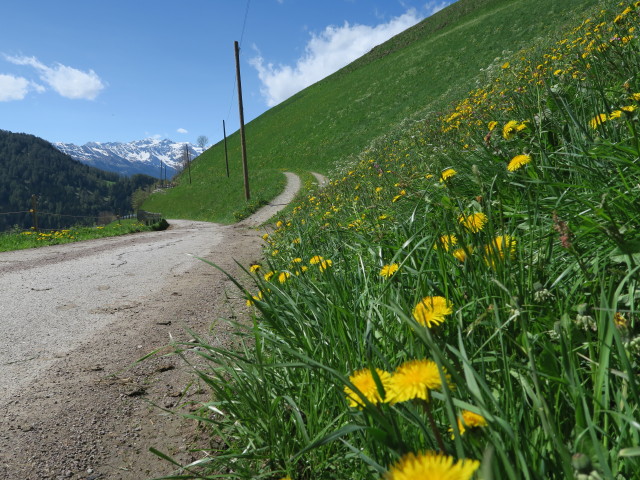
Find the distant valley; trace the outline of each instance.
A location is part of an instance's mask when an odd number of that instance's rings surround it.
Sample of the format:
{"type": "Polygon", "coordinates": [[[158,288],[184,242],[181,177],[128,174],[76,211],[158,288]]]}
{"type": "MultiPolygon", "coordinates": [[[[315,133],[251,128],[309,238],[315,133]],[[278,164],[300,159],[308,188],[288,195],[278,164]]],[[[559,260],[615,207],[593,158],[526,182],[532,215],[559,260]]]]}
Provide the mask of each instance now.
{"type": "Polygon", "coordinates": [[[150,138],[126,143],[116,142],[90,142],[80,146],[74,144],[57,142],[52,144],[60,151],[85,164],[104,170],[127,176],[142,174],[160,178],[162,165],[162,177],[170,178],[181,169],[183,162],[185,145],[187,145],[191,160],[202,153],[202,149],[189,143],[177,142],[168,139],[160,140],[150,138]],[[166,166],[166,175],[164,170],[166,166]]]}

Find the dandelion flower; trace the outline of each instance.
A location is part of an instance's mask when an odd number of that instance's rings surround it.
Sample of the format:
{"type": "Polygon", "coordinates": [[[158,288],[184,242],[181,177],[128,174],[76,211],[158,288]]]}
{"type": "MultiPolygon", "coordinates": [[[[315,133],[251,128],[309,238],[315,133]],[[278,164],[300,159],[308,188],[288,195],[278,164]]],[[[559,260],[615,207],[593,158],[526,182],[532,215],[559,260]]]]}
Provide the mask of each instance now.
{"type": "Polygon", "coordinates": [[[630,97],[631,99],[635,101],[640,102],[640,93],[632,93],[630,97]]]}
{"type": "Polygon", "coordinates": [[[400,266],[396,263],[392,263],[394,264],[385,265],[381,268],[380,272],[380,276],[381,276],[387,279],[389,278],[397,272],[400,266]]]}
{"type": "Polygon", "coordinates": [[[269,272],[267,272],[264,276],[264,280],[268,282],[268,281],[272,280],[271,279],[275,274],[275,272],[271,271],[269,272]]]}
{"type": "Polygon", "coordinates": [[[288,272],[281,272],[278,277],[278,279],[279,283],[283,284],[284,283],[290,278],[291,274],[288,272]]]}
{"type": "Polygon", "coordinates": [[[257,264],[252,264],[249,269],[251,273],[256,273],[261,269],[261,265],[256,263],[257,264]]]}
{"type": "Polygon", "coordinates": [[[310,260],[310,264],[314,265],[322,262],[324,259],[323,257],[319,255],[314,255],[310,260]]]}
{"type": "Polygon", "coordinates": [[[333,262],[329,259],[326,259],[319,263],[319,269],[322,273],[323,272],[332,266],[333,262]]]}
{"type": "Polygon", "coordinates": [[[467,410],[463,410],[457,421],[458,429],[461,435],[468,429],[472,429],[476,428],[485,427],[488,425],[487,420],[482,416],[476,413],[467,410]]]}
{"type": "Polygon", "coordinates": [[[439,237],[434,246],[436,250],[441,246],[445,251],[449,251],[451,247],[457,244],[457,237],[454,235],[444,235],[439,237]]]}
{"type": "Polygon", "coordinates": [[[472,247],[468,246],[465,250],[465,248],[458,248],[452,252],[452,254],[455,258],[461,262],[465,262],[468,257],[468,254],[472,252],[472,247]]]}
{"type": "MultiPolygon", "coordinates": [[[[438,365],[432,360],[422,359],[424,360],[412,360],[405,362],[399,366],[391,376],[388,386],[388,393],[386,401],[393,404],[407,401],[418,398],[425,400],[429,400],[429,390],[438,389],[442,387],[442,382],[438,365]]],[[[447,381],[450,381],[447,375],[447,381]]]]}
{"type": "Polygon", "coordinates": [[[613,120],[621,117],[623,112],[621,111],[623,110],[615,110],[609,115],[608,120],[613,120]]]}
{"type": "Polygon", "coordinates": [[[634,105],[628,105],[630,106],[625,106],[621,107],[621,110],[627,112],[627,113],[631,113],[635,111],[638,108],[634,105]]]}
{"type": "Polygon", "coordinates": [[[412,313],[415,320],[422,325],[431,328],[432,324],[438,325],[444,322],[445,316],[451,314],[453,305],[448,300],[441,296],[427,296],[422,299],[414,308],[412,313]]]}
{"type": "Polygon", "coordinates": [[[484,213],[480,212],[478,213],[474,213],[470,215],[466,216],[462,215],[458,218],[459,222],[468,230],[473,233],[476,233],[482,230],[487,221],[487,217],[484,213]]]}
{"type": "Polygon", "coordinates": [[[591,129],[597,129],[597,127],[603,123],[608,120],[608,115],[605,113],[601,113],[590,120],[589,124],[590,124],[591,129]]]}
{"type": "Polygon", "coordinates": [[[488,124],[488,129],[489,131],[493,131],[496,127],[498,124],[498,122],[496,121],[490,121],[488,124]]]}
{"type": "Polygon", "coordinates": [[[441,183],[446,181],[456,175],[458,173],[452,168],[446,168],[441,174],[440,181],[441,183]]]}
{"type": "MultiPolygon", "coordinates": [[[[370,403],[377,404],[383,401],[376,382],[370,369],[366,368],[355,372],[349,377],[349,381],[356,387],[356,392],[347,386],[343,387],[350,407],[355,407],[361,409],[366,405],[360,395],[365,397],[370,403]],[[356,393],[357,391],[361,394],[356,393]]],[[[376,373],[383,387],[383,391],[387,389],[388,384],[391,374],[381,369],[375,369],[376,373]]]]}
{"type": "Polygon", "coordinates": [[[496,265],[496,260],[503,260],[507,255],[508,251],[508,258],[514,258],[516,251],[516,240],[512,237],[508,235],[498,236],[489,244],[485,246],[485,262],[494,269],[496,265]]]}
{"type": "Polygon", "coordinates": [[[513,157],[507,166],[507,170],[512,172],[517,170],[529,163],[531,159],[530,155],[526,154],[521,154],[513,157]]]}
{"type": "Polygon", "coordinates": [[[389,469],[385,476],[385,480],[470,480],[475,472],[480,467],[480,462],[476,460],[466,459],[455,461],[453,457],[439,453],[427,451],[418,453],[409,453],[405,455],[389,469]]]}
{"type": "Polygon", "coordinates": [[[503,130],[503,138],[506,140],[510,140],[515,136],[518,131],[519,122],[515,121],[516,120],[511,120],[504,125],[503,130]]]}
{"type": "Polygon", "coordinates": [[[270,234],[266,233],[262,236],[262,239],[266,241],[269,237],[269,235],[270,234]]]}
{"type": "Polygon", "coordinates": [[[263,299],[263,294],[261,290],[260,292],[259,290],[258,295],[254,295],[250,298],[252,299],[247,299],[246,304],[248,306],[253,306],[255,303],[255,301],[259,301],[263,299]]]}

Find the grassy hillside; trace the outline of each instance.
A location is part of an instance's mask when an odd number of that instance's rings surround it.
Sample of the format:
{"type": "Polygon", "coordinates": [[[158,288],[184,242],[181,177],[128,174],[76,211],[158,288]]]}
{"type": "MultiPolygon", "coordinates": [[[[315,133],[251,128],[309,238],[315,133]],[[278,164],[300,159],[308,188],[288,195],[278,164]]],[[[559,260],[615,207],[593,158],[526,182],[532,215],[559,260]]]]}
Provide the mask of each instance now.
{"type": "Polygon", "coordinates": [[[638,479],[640,470],[640,172],[640,1],[608,0],[565,26],[562,35],[520,51],[493,79],[456,100],[450,108],[388,133],[336,174],[330,185],[300,201],[265,238],[265,259],[249,267],[254,280],[240,287],[254,313],[251,322],[234,324],[244,348],[224,349],[206,337],[177,347],[200,356],[198,378],[212,390],[212,397],[195,416],[211,434],[211,448],[175,478],[351,479],[562,480],[638,479]]]}
{"type": "MultiPolygon", "coordinates": [[[[284,170],[297,172],[314,171],[327,174],[341,161],[359,153],[375,138],[395,128],[406,119],[441,109],[473,87],[477,79],[484,79],[481,69],[504,62],[511,54],[538,38],[542,39],[589,6],[596,0],[460,0],[454,4],[380,46],[342,70],[295,95],[248,124],[246,129],[252,197],[256,199],[272,199],[283,187],[285,178],[277,173],[284,170]]],[[[238,133],[229,136],[231,179],[225,175],[223,144],[219,143],[200,156],[193,166],[191,186],[183,174],[177,188],[152,198],[144,205],[145,209],[163,212],[167,217],[232,222],[234,212],[245,207],[238,133]]]]}

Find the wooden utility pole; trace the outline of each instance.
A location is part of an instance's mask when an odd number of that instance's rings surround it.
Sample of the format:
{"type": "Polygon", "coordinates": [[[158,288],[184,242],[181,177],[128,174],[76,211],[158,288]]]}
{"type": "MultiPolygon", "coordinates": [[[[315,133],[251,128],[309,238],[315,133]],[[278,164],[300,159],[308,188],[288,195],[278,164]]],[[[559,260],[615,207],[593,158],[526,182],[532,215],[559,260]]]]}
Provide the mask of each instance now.
{"type": "Polygon", "coordinates": [[[185,160],[187,164],[189,179],[189,184],[193,183],[192,182],[191,178],[190,161],[190,156],[187,144],[185,144],[184,147],[185,147],[184,154],[185,160]]]}
{"type": "Polygon", "coordinates": [[[226,133],[225,122],[224,120],[222,121],[223,125],[224,146],[225,157],[226,169],[227,177],[231,176],[230,175],[229,170],[228,156],[227,143],[226,133]]]}
{"type": "Polygon", "coordinates": [[[239,46],[237,40],[234,43],[236,66],[236,71],[238,90],[239,111],[240,125],[240,134],[244,181],[245,200],[249,200],[250,196],[249,181],[246,154],[246,146],[244,126],[244,119],[243,108],[242,93],[239,58],[239,46]]]}

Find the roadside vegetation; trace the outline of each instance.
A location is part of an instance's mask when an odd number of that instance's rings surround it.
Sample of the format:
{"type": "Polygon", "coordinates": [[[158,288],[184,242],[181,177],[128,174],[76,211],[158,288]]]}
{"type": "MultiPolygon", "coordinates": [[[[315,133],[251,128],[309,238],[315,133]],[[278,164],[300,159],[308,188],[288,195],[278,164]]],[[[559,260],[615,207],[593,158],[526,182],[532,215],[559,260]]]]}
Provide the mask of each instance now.
{"type": "Polygon", "coordinates": [[[228,350],[198,338],[196,342],[176,345],[178,352],[193,352],[203,360],[196,369],[200,380],[212,390],[212,400],[191,416],[210,432],[211,444],[197,463],[182,468],[174,478],[354,479],[471,478],[494,479],[633,479],[640,470],[640,318],[638,313],[640,269],[640,52],[640,2],[605,2],[569,25],[564,35],[510,55],[486,70],[486,80],[445,112],[416,118],[384,136],[334,172],[330,185],[309,195],[277,223],[276,230],[265,235],[265,261],[247,267],[255,282],[239,286],[254,314],[249,325],[237,323],[237,334],[245,348],[228,350]]]}
{"type": "Polygon", "coordinates": [[[159,224],[147,225],[136,220],[130,219],[126,219],[118,222],[114,222],[103,226],[86,226],[72,227],[68,229],[54,230],[23,230],[19,229],[2,233],[0,233],[0,252],[39,247],[47,245],[52,245],[70,243],[85,240],[130,234],[131,233],[161,229],[159,224]]]}

